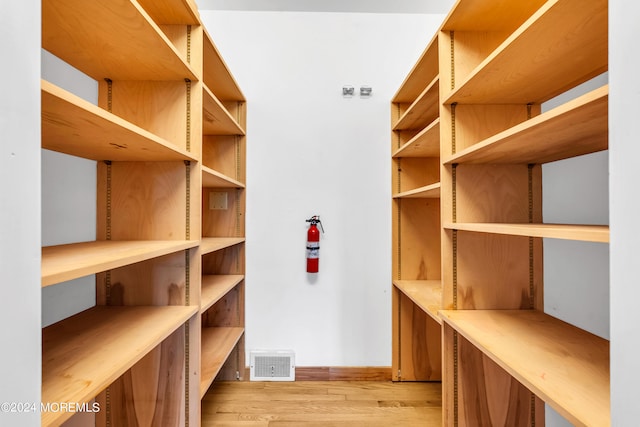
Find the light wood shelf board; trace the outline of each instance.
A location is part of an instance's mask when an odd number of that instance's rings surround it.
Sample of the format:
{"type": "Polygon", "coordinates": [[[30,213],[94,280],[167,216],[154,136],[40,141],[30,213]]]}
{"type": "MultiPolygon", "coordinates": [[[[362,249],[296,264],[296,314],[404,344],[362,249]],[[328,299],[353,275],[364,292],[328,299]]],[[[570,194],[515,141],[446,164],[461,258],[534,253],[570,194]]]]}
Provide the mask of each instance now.
{"type": "Polygon", "coordinates": [[[394,193],[393,198],[440,198],[441,187],[440,183],[436,183],[430,185],[404,192],[395,194],[394,193]]]}
{"type": "Polygon", "coordinates": [[[443,321],[457,331],[511,375],[575,425],[588,425],[609,426],[610,421],[609,342],[585,331],[536,310],[446,310],[440,312],[443,321]]]}
{"type": "Polygon", "coordinates": [[[489,0],[480,2],[476,1],[457,1],[455,5],[446,17],[442,26],[442,30],[473,31],[511,31],[515,30],[512,23],[522,23],[541,6],[548,0],[530,0],[526,2],[516,2],[508,0],[489,0]]]}
{"type": "Polygon", "coordinates": [[[89,76],[100,81],[106,78],[114,80],[181,80],[185,79],[198,80],[197,75],[164,34],[137,2],[131,1],[122,1],[117,3],[80,0],[51,0],[42,2],[42,47],[66,62],[71,64],[89,76]]]}
{"type": "Polygon", "coordinates": [[[417,134],[401,147],[392,154],[392,158],[423,157],[440,157],[440,119],[436,118],[434,121],[417,134]]]}
{"type": "MultiPolygon", "coordinates": [[[[131,307],[115,307],[97,306],[43,329],[42,388],[42,402],[88,402],[131,367],[184,323],[198,311],[196,306],[131,307]]],[[[42,425],[58,425],[71,416],[72,412],[43,412],[42,417],[42,425]]]]}
{"type": "Polygon", "coordinates": [[[608,149],[608,84],[555,108],[472,146],[446,159],[444,164],[463,163],[546,163],[604,150],[608,149]]]}
{"type": "Polygon", "coordinates": [[[487,58],[444,100],[445,104],[459,103],[474,104],[542,103],[576,85],[606,71],[608,54],[607,0],[596,0],[586,3],[581,0],[548,1],[509,37],[487,58]]]}
{"type": "Polygon", "coordinates": [[[244,237],[203,237],[200,243],[200,247],[202,255],[213,252],[246,242],[244,237]]]}
{"type": "Polygon", "coordinates": [[[408,297],[419,307],[439,324],[442,324],[442,320],[438,313],[442,308],[442,284],[440,280],[396,280],[392,282],[396,288],[408,297]]]}
{"type": "Polygon", "coordinates": [[[191,153],[133,124],[42,79],[41,83],[42,119],[42,148],[51,150],[83,158],[97,160],[132,161],[163,161],[186,160],[195,161],[196,159],[191,153]]]}
{"type": "Polygon", "coordinates": [[[609,243],[609,227],[604,225],[584,225],[562,224],[545,224],[513,223],[509,224],[505,223],[447,223],[443,225],[445,229],[454,230],[497,234],[546,238],[606,243],[609,243]]]}
{"type": "Polygon", "coordinates": [[[244,131],[241,127],[217,98],[205,84],[204,86],[203,109],[203,135],[245,135],[244,131]]]}
{"type": "Polygon", "coordinates": [[[198,246],[199,241],[150,241],[95,241],[43,247],[42,254],[41,282],[43,287],[108,270],[188,249],[198,246]]]}
{"type": "Polygon", "coordinates": [[[243,94],[225,62],[206,29],[204,31],[204,55],[203,76],[204,82],[218,98],[223,101],[246,101],[243,94]]]}
{"type": "Polygon", "coordinates": [[[204,396],[232,351],[243,335],[244,329],[240,327],[202,327],[201,352],[201,369],[200,398],[204,396]]]}
{"type": "Polygon", "coordinates": [[[245,277],[242,275],[203,275],[201,282],[201,297],[200,312],[202,313],[208,309],[242,281],[245,277]]]}
{"type": "Polygon", "coordinates": [[[203,165],[202,168],[202,186],[206,188],[245,188],[244,184],[238,181],[212,169],[203,165]]]}
{"type": "Polygon", "coordinates": [[[198,9],[194,1],[190,0],[137,0],[157,24],[165,24],[200,25],[200,19],[198,9]]]}
{"type": "Polygon", "coordinates": [[[393,126],[393,130],[397,130],[420,129],[426,126],[437,118],[439,113],[439,77],[436,76],[413,103],[409,107],[399,119],[397,123],[393,126]]]}
{"type": "Polygon", "coordinates": [[[401,85],[399,89],[392,99],[392,103],[411,103],[416,99],[425,88],[425,81],[431,81],[439,74],[438,48],[437,32],[401,85]]]}

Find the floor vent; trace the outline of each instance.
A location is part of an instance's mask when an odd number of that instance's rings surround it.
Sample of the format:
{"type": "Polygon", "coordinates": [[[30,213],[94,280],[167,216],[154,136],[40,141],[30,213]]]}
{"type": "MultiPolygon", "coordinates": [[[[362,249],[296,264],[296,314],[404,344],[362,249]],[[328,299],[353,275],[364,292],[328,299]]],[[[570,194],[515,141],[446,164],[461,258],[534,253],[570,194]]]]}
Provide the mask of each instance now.
{"type": "Polygon", "coordinates": [[[250,351],[250,381],[295,381],[295,356],[293,351],[250,351]]]}

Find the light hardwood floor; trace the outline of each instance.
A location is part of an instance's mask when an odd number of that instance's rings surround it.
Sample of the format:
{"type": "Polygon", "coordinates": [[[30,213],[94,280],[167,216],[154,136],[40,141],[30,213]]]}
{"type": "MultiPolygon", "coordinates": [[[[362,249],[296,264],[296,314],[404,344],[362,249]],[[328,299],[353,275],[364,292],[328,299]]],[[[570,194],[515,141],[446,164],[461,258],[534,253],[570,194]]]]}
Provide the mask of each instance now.
{"type": "Polygon", "coordinates": [[[338,381],[252,382],[215,382],[202,401],[202,427],[274,427],[278,426],[331,427],[367,427],[442,426],[441,384],[437,382],[409,382],[397,383],[381,381],[338,381]]]}

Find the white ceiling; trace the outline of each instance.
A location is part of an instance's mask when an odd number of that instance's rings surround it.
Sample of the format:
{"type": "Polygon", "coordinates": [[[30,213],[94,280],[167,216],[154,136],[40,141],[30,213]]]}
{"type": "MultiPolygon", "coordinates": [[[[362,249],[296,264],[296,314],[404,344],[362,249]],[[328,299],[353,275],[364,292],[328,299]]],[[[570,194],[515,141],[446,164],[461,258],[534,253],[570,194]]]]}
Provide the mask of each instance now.
{"type": "Polygon", "coordinates": [[[445,14],[453,7],[454,0],[196,0],[199,9],[204,10],[210,9],[219,10],[242,10],[265,11],[298,11],[321,12],[347,12],[370,13],[408,13],[445,14]]]}

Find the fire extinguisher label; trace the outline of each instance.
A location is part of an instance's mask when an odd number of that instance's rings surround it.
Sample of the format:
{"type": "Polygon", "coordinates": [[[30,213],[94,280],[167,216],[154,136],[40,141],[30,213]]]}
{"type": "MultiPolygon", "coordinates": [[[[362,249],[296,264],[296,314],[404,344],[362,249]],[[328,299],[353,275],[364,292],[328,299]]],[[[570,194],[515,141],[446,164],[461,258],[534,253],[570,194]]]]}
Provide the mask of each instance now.
{"type": "Polygon", "coordinates": [[[320,244],[319,242],[307,242],[306,253],[306,258],[309,259],[317,259],[319,258],[319,254],[320,244]]]}

